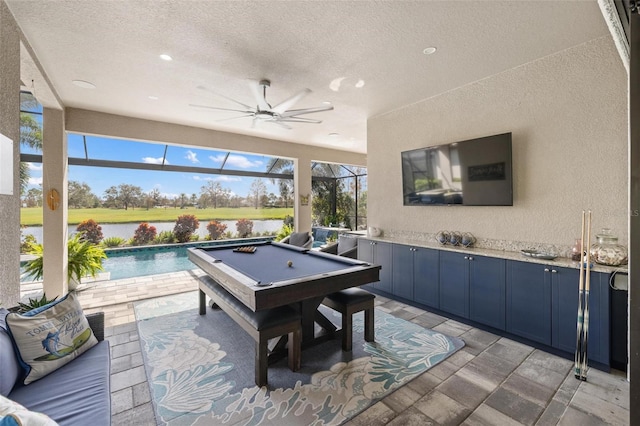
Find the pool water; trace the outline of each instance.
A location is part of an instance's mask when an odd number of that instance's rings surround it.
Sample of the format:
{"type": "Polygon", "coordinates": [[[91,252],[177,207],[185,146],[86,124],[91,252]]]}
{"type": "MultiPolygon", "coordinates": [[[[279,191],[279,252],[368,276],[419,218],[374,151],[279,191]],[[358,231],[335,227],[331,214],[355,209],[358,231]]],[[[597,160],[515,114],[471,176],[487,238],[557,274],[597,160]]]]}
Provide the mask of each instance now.
{"type": "Polygon", "coordinates": [[[104,271],[110,273],[110,280],[116,280],[126,278],[190,270],[198,268],[188,259],[187,252],[188,248],[194,247],[211,246],[242,242],[246,243],[268,241],[273,238],[255,238],[248,240],[230,240],[202,243],[190,243],[182,245],[167,245],[138,248],[132,248],[105,250],[108,257],[103,262],[104,271]]]}
{"type": "Polygon", "coordinates": [[[193,263],[188,260],[186,247],[181,247],[164,250],[142,250],[137,252],[125,253],[109,254],[107,259],[103,261],[103,265],[105,272],[109,272],[111,280],[181,271],[195,269],[196,267],[193,263]]]}

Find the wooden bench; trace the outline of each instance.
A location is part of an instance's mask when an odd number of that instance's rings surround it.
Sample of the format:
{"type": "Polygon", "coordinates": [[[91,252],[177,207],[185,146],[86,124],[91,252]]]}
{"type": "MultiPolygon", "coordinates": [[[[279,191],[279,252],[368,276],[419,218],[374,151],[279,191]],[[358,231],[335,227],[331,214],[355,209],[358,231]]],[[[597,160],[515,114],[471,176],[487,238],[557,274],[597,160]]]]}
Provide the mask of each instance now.
{"type": "Polygon", "coordinates": [[[206,295],[249,334],[256,341],[255,352],[255,381],[257,386],[267,386],[268,350],[268,341],[273,338],[288,335],[288,367],[293,371],[299,370],[301,362],[301,314],[289,306],[285,306],[256,312],[251,310],[209,276],[204,276],[199,279],[199,315],[206,315],[206,295]]]}
{"type": "Polygon", "coordinates": [[[367,291],[357,288],[349,288],[328,295],[323,299],[322,304],[342,314],[342,350],[347,351],[352,351],[352,337],[353,333],[352,326],[352,318],[353,314],[364,310],[365,341],[370,342],[374,342],[374,302],[375,296],[367,291]]]}

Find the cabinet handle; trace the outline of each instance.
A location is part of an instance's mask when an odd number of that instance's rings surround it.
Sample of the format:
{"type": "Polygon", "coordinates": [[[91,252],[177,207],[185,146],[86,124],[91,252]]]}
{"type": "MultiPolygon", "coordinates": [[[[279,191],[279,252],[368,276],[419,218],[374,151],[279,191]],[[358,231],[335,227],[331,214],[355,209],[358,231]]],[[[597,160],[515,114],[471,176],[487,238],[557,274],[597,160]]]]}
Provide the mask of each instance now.
{"type": "Polygon", "coordinates": [[[470,258],[468,256],[464,256],[464,259],[467,260],[470,258]]]}
{"type": "Polygon", "coordinates": [[[552,269],[551,272],[553,273],[557,273],[558,271],[554,269],[552,269]]]}
{"type": "Polygon", "coordinates": [[[550,271],[547,267],[546,269],[545,267],[544,272],[549,272],[550,271]]]}
{"type": "Polygon", "coordinates": [[[470,255],[468,259],[471,261],[473,260],[473,257],[471,256],[470,255]]]}

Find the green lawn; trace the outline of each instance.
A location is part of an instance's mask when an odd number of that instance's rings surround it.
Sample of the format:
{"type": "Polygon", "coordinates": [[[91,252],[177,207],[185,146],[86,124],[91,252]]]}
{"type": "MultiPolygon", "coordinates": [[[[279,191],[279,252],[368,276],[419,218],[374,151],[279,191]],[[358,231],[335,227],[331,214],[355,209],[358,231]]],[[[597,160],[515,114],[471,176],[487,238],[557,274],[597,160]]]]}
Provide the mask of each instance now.
{"type": "MultiPolygon", "coordinates": [[[[77,224],[88,219],[94,219],[98,224],[117,223],[164,222],[174,222],[179,215],[189,214],[193,215],[202,223],[215,219],[220,220],[227,220],[248,219],[252,220],[283,219],[287,215],[293,216],[293,208],[271,208],[257,209],[249,207],[236,208],[201,209],[189,208],[182,209],[168,208],[156,208],[147,210],[143,208],[129,209],[109,209],[105,208],[85,209],[69,209],[68,224],[77,224]]],[[[42,225],[42,208],[21,208],[21,226],[35,226],[42,225]]]]}

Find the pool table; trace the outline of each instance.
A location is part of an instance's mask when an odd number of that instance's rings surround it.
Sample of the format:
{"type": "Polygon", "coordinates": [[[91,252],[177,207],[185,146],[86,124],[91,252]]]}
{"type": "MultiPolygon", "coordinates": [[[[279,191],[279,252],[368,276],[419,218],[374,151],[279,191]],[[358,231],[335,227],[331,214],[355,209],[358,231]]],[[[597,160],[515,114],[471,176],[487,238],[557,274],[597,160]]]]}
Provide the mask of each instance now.
{"type": "Polygon", "coordinates": [[[325,295],[347,288],[379,281],[380,266],[357,260],[274,242],[262,242],[224,245],[212,247],[188,249],[188,258],[241,302],[254,312],[286,305],[293,305],[302,312],[302,341],[304,346],[316,340],[314,323],[317,323],[327,331],[335,331],[334,325],[317,310],[325,295]],[[247,247],[255,247],[255,251],[250,253],[239,251],[247,247]]]}

